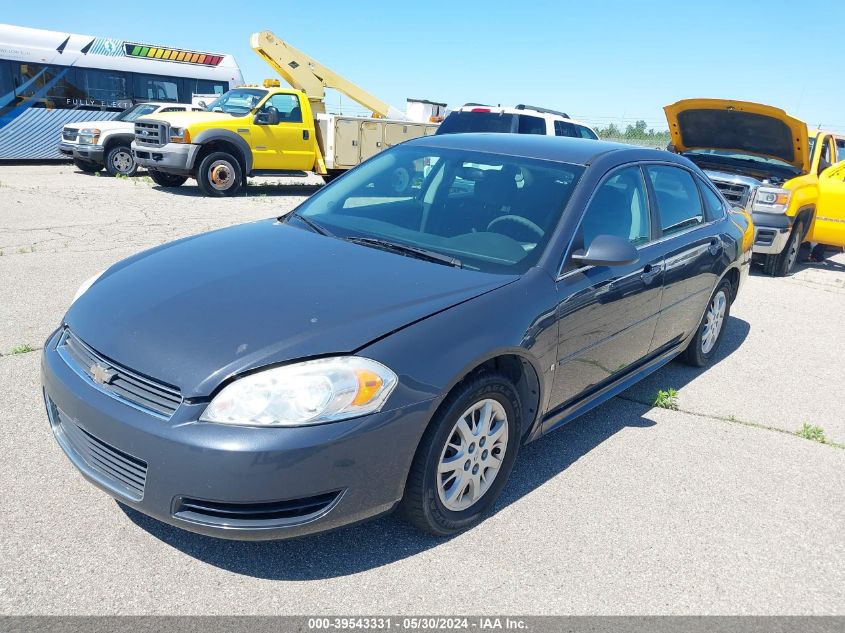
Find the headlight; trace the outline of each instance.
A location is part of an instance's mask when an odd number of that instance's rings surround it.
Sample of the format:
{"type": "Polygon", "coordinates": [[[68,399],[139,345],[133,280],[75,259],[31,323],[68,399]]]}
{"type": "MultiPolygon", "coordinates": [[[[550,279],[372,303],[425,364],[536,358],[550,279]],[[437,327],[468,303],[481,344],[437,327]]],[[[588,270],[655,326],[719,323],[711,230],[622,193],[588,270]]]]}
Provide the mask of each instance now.
{"type": "Polygon", "coordinates": [[[791,194],[791,190],[767,187],[759,187],[755,193],[752,205],[752,211],[775,213],[785,213],[789,205],[791,194]]]}
{"type": "Polygon", "coordinates": [[[101,276],[105,271],[103,270],[93,276],[81,284],[81,285],[74,296],[71,305],[88,290],[101,276]]]}
{"type": "Polygon", "coordinates": [[[212,401],[201,416],[202,421],[248,426],[277,427],[307,425],[329,422],[360,416],[380,410],[397,383],[397,375],[379,362],[360,357],[346,356],[307,361],[261,371],[239,378],[224,388],[212,401]]]}
{"type": "Polygon", "coordinates": [[[175,143],[190,143],[191,141],[189,132],[187,128],[176,127],[172,127],[170,130],[170,142],[175,143]]]}
{"type": "Polygon", "coordinates": [[[80,130],[79,135],[79,144],[97,144],[99,137],[101,133],[101,130],[94,128],[89,128],[80,130]]]}

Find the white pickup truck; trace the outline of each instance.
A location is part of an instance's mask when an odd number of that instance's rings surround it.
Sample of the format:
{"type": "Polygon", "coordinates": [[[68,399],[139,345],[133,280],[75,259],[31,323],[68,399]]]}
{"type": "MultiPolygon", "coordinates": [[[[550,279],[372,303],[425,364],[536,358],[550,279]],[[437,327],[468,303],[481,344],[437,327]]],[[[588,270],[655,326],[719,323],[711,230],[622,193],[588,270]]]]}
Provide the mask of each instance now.
{"type": "Polygon", "coordinates": [[[202,106],[169,102],[144,102],[133,106],[111,120],[89,121],[68,124],[64,126],[58,152],[73,159],[75,165],[84,172],[89,173],[100,172],[104,167],[111,176],[118,175],[132,176],[137,170],[137,166],[132,155],[130,146],[134,137],[134,121],[143,116],[170,112],[203,111],[202,106]]]}

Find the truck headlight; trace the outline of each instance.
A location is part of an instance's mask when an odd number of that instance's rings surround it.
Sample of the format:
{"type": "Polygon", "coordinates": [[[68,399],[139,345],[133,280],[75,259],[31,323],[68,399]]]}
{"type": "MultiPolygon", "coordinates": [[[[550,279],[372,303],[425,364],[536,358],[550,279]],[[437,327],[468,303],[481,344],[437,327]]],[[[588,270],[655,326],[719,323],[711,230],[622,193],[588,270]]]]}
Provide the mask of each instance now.
{"type": "Polygon", "coordinates": [[[791,191],[785,189],[766,187],[761,187],[755,192],[752,205],[752,211],[774,213],[785,213],[789,205],[791,195],[791,191]]]}
{"type": "Polygon", "coordinates": [[[247,426],[272,427],[286,427],[324,423],[360,416],[380,410],[397,383],[397,374],[378,362],[357,356],[344,356],[306,361],[256,372],[235,380],[216,395],[200,417],[201,421],[247,426]]]}
{"type": "Polygon", "coordinates": [[[81,130],[80,131],[78,140],[80,144],[97,144],[102,130],[95,128],[86,128],[81,130]]]}
{"type": "Polygon", "coordinates": [[[190,143],[191,141],[189,132],[187,128],[176,127],[172,127],[170,130],[170,143],[190,143]]]}

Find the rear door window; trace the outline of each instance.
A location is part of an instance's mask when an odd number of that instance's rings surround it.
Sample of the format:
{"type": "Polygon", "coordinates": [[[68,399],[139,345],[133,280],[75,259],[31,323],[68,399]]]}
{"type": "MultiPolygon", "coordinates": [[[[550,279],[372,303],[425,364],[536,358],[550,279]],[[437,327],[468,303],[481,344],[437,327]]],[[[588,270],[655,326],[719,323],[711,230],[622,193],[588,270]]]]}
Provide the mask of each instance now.
{"type": "Polygon", "coordinates": [[[684,169],[668,166],[651,165],[646,168],[653,188],[660,218],[663,235],[666,236],[681,232],[704,223],[704,212],[700,194],[691,174],[684,169]]]}
{"type": "Polygon", "coordinates": [[[533,134],[546,135],[546,122],[543,118],[527,115],[518,115],[518,134],[533,134]]]}

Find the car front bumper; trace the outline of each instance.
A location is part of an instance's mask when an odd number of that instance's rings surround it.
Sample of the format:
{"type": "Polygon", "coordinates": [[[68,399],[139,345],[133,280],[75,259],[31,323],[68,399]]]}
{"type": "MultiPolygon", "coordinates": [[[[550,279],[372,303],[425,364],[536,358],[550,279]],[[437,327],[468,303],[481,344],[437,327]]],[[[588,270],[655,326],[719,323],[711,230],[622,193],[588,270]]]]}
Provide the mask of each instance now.
{"type": "Polygon", "coordinates": [[[794,218],[782,214],[762,213],[753,213],[753,221],[755,233],[752,250],[754,254],[779,254],[785,249],[791,234],[794,218]]]}
{"type": "Polygon", "coordinates": [[[198,422],[206,403],[183,402],[169,420],[160,419],[107,393],[57,351],[61,329],[49,338],[42,354],[41,374],[45,400],[53,433],[67,456],[89,481],[128,506],[171,525],[210,536],[246,540],[281,539],[328,530],[387,512],[401,499],[408,469],[433,407],[431,400],[399,409],[334,423],[293,428],[252,428],[198,422]]]}
{"type": "Polygon", "coordinates": [[[131,146],[133,156],[137,164],[148,169],[154,169],[166,173],[186,176],[190,176],[198,150],[201,146],[193,144],[171,143],[158,147],[138,146],[134,141],[131,146]]]}
{"type": "Polygon", "coordinates": [[[73,157],[76,159],[83,160],[100,164],[104,164],[104,147],[99,145],[75,145],[73,151],[73,157]]]}

